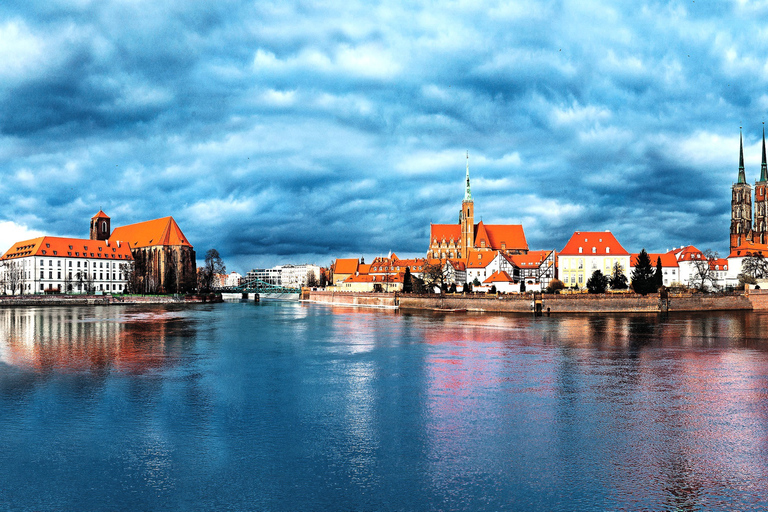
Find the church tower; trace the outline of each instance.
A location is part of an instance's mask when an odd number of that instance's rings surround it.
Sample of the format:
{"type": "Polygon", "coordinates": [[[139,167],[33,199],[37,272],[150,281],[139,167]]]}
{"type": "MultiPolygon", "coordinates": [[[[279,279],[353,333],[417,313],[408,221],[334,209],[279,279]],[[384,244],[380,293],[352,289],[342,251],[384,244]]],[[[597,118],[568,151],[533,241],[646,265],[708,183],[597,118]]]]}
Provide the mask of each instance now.
{"type": "Polygon", "coordinates": [[[732,210],[730,234],[730,249],[732,250],[747,241],[752,239],[752,192],[751,187],[746,181],[744,166],[743,147],[743,140],[740,128],[740,151],[738,181],[732,187],[732,210]]]}
{"type": "Polygon", "coordinates": [[[755,202],[753,242],[763,244],[768,243],[768,170],[766,160],[765,131],[763,124],[762,158],[760,179],[755,184],[755,202]]]}
{"type": "Polygon", "coordinates": [[[466,259],[469,255],[469,251],[474,245],[474,203],[471,195],[469,169],[468,153],[467,151],[466,176],[466,184],[465,195],[462,204],[462,208],[459,216],[459,220],[461,227],[461,243],[460,252],[457,258],[466,259]]]}
{"type": "Polygon", "coordinates": [[[90,229],[90,240],[108,240],[110,237],[110,217],[100,210],[96,215],[91,218],[90,229]]]}

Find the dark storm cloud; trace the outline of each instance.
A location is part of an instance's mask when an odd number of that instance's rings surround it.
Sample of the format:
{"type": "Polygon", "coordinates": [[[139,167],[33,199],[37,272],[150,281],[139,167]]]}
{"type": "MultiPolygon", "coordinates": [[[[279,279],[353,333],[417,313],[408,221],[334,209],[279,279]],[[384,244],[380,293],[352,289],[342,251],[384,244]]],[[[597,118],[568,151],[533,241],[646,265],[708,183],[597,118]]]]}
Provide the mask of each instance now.
{"type": "Polygon", "coordinates": [[[0,7],[0,192],[6,200],[0,221],[52,234],[84,236],[90,216],[102,207],[118,225],[172,214],[201,253],[214,246],[240,271],[256,265],[308,260],[326,263],[334,256],[425,253],[430,223],[456,222],[463,189],[464,151],[469,149],[477,216],[490,223],[521,222],[532,248],[561,248],[574,230],[612,230],[629,250],[658,250],[689,243],[724,251],[727,243],[730,185],[736,176],[739,124],[744,124],[748,179],[754,179],[759,169],[759,132],[768,103],[766,46],[768,34],[757,22],[767,9],[744,3],[653,2],[620,6],[607,2],[448,2],[444,3],[256,2],[216,2],[81,1],[5,2],[0,7]]]}

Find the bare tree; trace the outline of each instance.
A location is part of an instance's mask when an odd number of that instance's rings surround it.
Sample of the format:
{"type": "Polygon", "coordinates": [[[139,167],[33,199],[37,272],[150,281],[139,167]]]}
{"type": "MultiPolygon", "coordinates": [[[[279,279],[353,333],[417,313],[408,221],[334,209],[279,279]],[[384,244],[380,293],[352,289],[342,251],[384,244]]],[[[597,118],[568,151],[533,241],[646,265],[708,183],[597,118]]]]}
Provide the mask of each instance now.
{"type": "Polygon", "coordinates": [[[423,279],[429,291],[433,291],[434,287],[438,286],[442,291],[446,283],[446,267],[439,263],[432,264],[425,264],[423,272],[423,279]]]}
{"type": "Polygon", "coordinates": [[[198,269],[198,284],[201,292],[209,292],[212,288],[214,278],[216,274],[226,274],[226,267],[217,250],[215,249],[211,249],[206,252],[205,261],[205,265],[200,269],[198,269]]]}
{"type": "Polygon", "coordinates": [[[306,286],[310,288],[313,288],[318,286],[318,281],[314,271],[311,270],[307,272],[306,282],[306,286]]]}
{"type": "Polygon", "coordinates": [[[718,253],[708,249],[703,252],[703,258],[692,260],[693,266],[690,283],[692,287],[701,291],[717,287],[717,280],[714,261],[718,259],[718,253]]]}
{"type": "Polygon", "coordinates": [[[20,261],[12,260],[10,261],[6,261],[5,269],[6,281],[6,286],[10,289],[11,295],[16,295],[17,289],[21,294],[25,283],[23,268],[20,261]]]}
{"type": "Polygon", "coordinates": [[[751,255],[744,258],[742,262],[742,273],[757,279],[763,279],[768,277],[768,261],[762,254],[759,253],[751,255]]]}

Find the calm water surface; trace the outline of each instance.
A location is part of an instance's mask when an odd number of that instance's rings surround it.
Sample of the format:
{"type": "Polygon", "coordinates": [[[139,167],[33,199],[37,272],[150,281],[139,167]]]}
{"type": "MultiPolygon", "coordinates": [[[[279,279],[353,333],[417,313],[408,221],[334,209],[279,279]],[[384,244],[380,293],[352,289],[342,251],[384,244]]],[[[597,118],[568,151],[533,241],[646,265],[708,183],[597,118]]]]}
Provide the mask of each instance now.
{"type": "Polygon", "coordinates": [[[582,316],[539,318],[524,316],[414,314],[285,303],[230,303],[192,307],[103,307],[0,310],[0,510],[271,510],[385,511],[390,510],[751,510],[768,509],[768,345],[762,337],[768,328],[768,314],[724,313],[668,317],[582,316]]]}

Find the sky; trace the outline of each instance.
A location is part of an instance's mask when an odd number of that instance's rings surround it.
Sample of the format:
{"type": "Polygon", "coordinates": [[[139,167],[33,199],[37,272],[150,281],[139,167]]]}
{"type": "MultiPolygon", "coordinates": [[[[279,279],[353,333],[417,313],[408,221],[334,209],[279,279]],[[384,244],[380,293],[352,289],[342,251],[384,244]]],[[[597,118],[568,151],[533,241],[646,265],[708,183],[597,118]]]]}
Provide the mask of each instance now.
{"type": "Polygon", "coordinates": [[[612,231],[628,251],[663,251],[687,244],[728,254],[731,184],[737,180],[739,128],[743,126],[747,180],[759,178],[763,124],[768,103],[768,2],[758,2],[464,1],[285,1],[3,0],[0,13],[0,252],[22,239],[46,235],[88,237],[89,218],[102,208],[116,226],[173,215],[202,260],[207,249],[216,248],[231,271],[305,261],[327,266],[335,257],[425,256],[431,223],[458,223],[468,151],[476,222],[522,224],[530,249],[561,249],[574,231],[612,231]]]}

